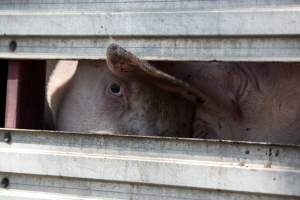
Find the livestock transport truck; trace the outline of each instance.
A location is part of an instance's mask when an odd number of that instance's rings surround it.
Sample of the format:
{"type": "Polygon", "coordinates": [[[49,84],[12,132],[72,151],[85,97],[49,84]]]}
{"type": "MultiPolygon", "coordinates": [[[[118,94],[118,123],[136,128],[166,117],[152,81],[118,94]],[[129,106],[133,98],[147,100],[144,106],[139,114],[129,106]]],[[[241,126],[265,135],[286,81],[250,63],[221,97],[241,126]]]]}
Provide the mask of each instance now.
{"type": "Polygon", "coordinates": [[[300,62],[300,2],[295,0],[120,0],[1,0],[0,5],[0,55],[1,61],[0,84],[0,123],[1,127],[0,134],[0,200],[34,200],[133,199],[201,199],[205,200],[234,199],[257,199],[261,200],[278,199],[300,199],[300,147],[296,145],[287,145],[234,141],[111,135],[101,134],[61,132],[42,130],[44,104],[46,64],[55,59],[105,59],[105,50],[110,43],[117,43],[146,60],[196,61],[277,62],[300,62]]]}

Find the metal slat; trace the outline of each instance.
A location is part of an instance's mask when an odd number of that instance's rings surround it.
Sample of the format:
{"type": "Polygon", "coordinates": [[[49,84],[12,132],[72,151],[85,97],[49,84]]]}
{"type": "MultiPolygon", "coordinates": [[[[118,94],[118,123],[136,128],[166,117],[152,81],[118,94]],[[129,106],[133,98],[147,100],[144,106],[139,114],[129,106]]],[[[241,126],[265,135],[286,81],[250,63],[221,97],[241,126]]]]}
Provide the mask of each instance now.
{"type": "Polygon", "coordinates": [[[187,10],[185,11],[194,10],[214,10],[235,9],[264,8],[287,8],[285,7],[293,8],[299,6],[299,2],[296,0],[262,0],[258,1],[240,0],[2,0],[0,3],[0,10],[7,11],[28,11],[30,12],[37,9],[41,11],[61,10],[78,11],[138,11],[142,12],[149,11],[170,11],[187,10]]]}
{"type": "MultiPolygon", "coordinates": [[[[52,188],[54,193],[72,193],[70,188],[65,190],[59,187],[71,185],[62,183],[66,178],[79,187],[85,187],[83,183],[77,183],[81,181],[87,184],[100,184],[100,182],[107,182],[107,186],[101,186],[115,188],[110,195],[118,195],[116,189],[124,191],[125,199],[135,192],[131,187],[136,188],[139,195],[143,195],[138,188],[147,187],[146,191],[158,195],[157,200],[167,193],[155,193],[159,187],[175,191],[173,198],[181,199],[179,191],[183,190],[187,194],[192,190],[196,190],[190,194],[204,194],[211,199],[224,196],[233,197],[243,196],[243,199],[249,199],[253,196],[263,199],[290,197],[295,199],[300,197],[300,146],[286,146],[250,143],[240,143],[185,139],[175,139],[148,137],[120,136],[64,133],[39,131],[0,130],[0,138],[4,138],[8,131],[11,135],[11,143],[0,142],[0,168],[1,176],[14,177],[12,182],[27,182],[29,188],[14,188],[10,189],[23,190],[29,192],[35,187],[38,192],[49,192],[50,188],[41,190],[41,184],[54,184],[57,188],[52,188]],[[24,174],[24,177],[19,179],[17,174],[24,174]],[[38,176],[40,180],[33,178],[38,176]]],[[[2,195],[14,195],[14,191],[7,189],[2,195]]],[[[192,199],[198,199],[194,195],[192,199]]]]}
{"type": "Polygon", "coordinates": [[[10,58],[45,59],[106,59],[106,47],[112,43],[117,43],[144,59],[155,60],[203,60],[207,61],[212,60],[235,61],[288,61],[293,62],[300,61],[300,36],[287,38],[281,37],[269,38],[261,37],[252,38],[238,37],[216,38],[182,38],[178,37],[172,38],[137,38],[133,37],[129,38],[122,38],[118,37],[112,38],[99,37],[83,38],[69,38],[59,37],[37,38],[20,37],[8,38],[0,38],[0,57],[10,58]],[[17,51],[13,53],[9,53],[9,43],[14,40],[18,42],[18,46],[17,51]]]}
{"type": "MultiPolygon", "coordinates": [[[[7,200],[54,200],[70,200],[68,199],[77,200],[124,199],[129,199],[158,200],[162,199],[167,200],[221,200],[248,199],[271,200],[281,200],[283,196],[268,195],[258,194],[240,193],[201,189],[183,188],[179,187],[175,188],[162,186],[131,183],[113,182],[102,181],[100,180],[94,181],[82,179],[40,176],[16,174],[10,174],[0,173],[0,179],[5,176],[9,177],[10,183],[9,189],[0,189],[0,198],[7,200]]],[[[284,196],[284,199],[289,200],[294,200],[298,197],[288,197],[284,196]]]]}
{"type": "Polygon", "coordinates": [[[252,10],[198,11],[156,12],[80,12],[67,12],[63,13],[54,11],[45,13],[44,12],[16,13],[0,13],[0,35],[29,36],[105,36],[158,36],[172,37],[180,36],[184,37],[207,36],[227,36],[270,35],[276,36],[285,35],[296,35],[300,33],[300,5],[299,8],[291,9],[274,9],[252,10]]]}
{"type": "Polygon", "coordinates": [[[75,59],[105,59],[105,48],[112,42],[120,43],[144,59],[159,60],[214,60],[247,61],[300,61],[299,51],[300,47],[299,43],[300,23],[300,3],[296,1],[265,0],[261,1],[234,1],[230,0],[202,1],[151,0],[127,1],[123,0],[113,1],[63,0],[57,1],[49,0],[45,1],[32,0],[28,1],[4,1],[0,3],[0,44],[0,57],[6,58],[75,59]],[[17,41],[17,47],[14,52],[8,48],[11,41],[17,41]]]}

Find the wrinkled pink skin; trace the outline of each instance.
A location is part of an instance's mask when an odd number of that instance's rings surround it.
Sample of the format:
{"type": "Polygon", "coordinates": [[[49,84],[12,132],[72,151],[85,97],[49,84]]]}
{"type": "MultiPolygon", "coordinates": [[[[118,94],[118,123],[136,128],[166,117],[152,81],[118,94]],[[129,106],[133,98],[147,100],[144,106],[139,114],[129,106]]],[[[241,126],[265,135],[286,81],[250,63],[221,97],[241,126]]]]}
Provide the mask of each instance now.
{"type": "Polygon", "coordinates": [[[206,62],[178,62],[174,63],[170,62],[154,62],[153,65],[170,74],[189,83],[200,90],[213,100],[205,100],[202,105],[198,105],[197,112],[194,123],[194,137],[251,141],[279,143],[300,144],[300,63],[228,63],[206,62]]]}

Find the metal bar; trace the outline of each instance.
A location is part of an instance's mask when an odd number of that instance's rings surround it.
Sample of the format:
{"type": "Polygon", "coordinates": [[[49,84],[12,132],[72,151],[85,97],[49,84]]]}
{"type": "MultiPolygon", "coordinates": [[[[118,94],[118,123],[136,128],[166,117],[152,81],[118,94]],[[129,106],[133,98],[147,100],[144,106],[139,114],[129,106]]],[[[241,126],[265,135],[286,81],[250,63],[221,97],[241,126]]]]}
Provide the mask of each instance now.
{"type": "Polygon", "coordinates": [[[259,8],[263,9],[268,8],[291,8],[299,6],[299,2],[295,0],[262,0],[258,1],[240,0],[166,0],[2,0],[0,3],[0,10],[7,11],[15,11],[17,12],[21,10],[28,11],[35,11],[44,12],[56,10],[63,11],[63,10],[80,11],[114,11],[118,12],[123,11],[138,11],[142,12],[157,11],[173,11],[184,10],[189,11],[198,10],[196,11],[205,10],[214,10],[235,9],[237,10],[253,8],[259,8]]]}
{"type": "Polygon", "coordinates": [[[12,59],[18,58],[37,59],[106,59],[106,47],[111,43],[117,43],[144,59],[151,60],[203,60],[208,61],[212,60],[235,61],[286,61],[295,62],[300,61],[300,36],[294,37],[253,37],[239,37],[213,38],[215,37],[201,38],[195,37],[157,38],[113,37],[115,38],[97,37],[88,38],[50,37],[22,37],[0,38],[0,57],[12,59]],[[8,51],[8,47],[11,41],[16,41],[18,46],[15,52],[8,51]]]}
{"type": "Polygon", "coordinates": [[[300,32],[300,5],[299,8],[262,10],[212,11],[204,11],[152,12],[94,12],[84,13],[80,12],[76,13],[63,13],[54,11],[49,13],[5,13],[0,13],[0,35],[7,36],[7,35],[18,36],[69,36],[102,36],[110,37],[119,36],[155,36],[176,37],[181,36],[185,37],[206,36],[267,36],[298,35],[300,32]]]}
{"type": "Polygon", "coordinates": [[[9,188],[7,189],[0,190],[0,198],[7,200],[78,200],[84,200],[123,199],[162,200],[160,199],[169,200],[233,200],[240,199],[244,200],[248,199],[251,200],[255,199],[264,200],[282,200],[282,198],[289,200],[294,200],[298,198],[296,197],[256,194],[244,193],[240,193],[224,191],[208,190],[195,188],[173,187],[168,187],[161,185],[151,185],[134,183],[116,182],[110,182],[99,180],[94,181],[86,179],[81,179],[57,177],[41,176],[18,174],[0,173],[0,180],[5,177],[9,178],[10,182],[9,188]]]}
{"type": "MultiPolygon", "coordinates": [[[[240,143],[185,139],[176,139],[149,137],[119,136],[86,134],[80,134],[60,132],[32,131],[0,130],[0,138],[5,137],[5,133],[11,134],[11,140],[9,144],[0,142],[0,173],[25,174],[30,176],[55,177],[93,182],[104,182],[132,184],[171,188],[195,189],[199,192],[203,190],[207,191],[215,191],[262,196],[300,197],[299,187],[300,183],[300,146],[287,146],[251,143],[240,143]]],[[[59,192],[63,193],[64,189],[62,187],[59,192]]]]}
{"type": "Polygon", "coordinates": [[[0,57],[12,59],[18,58],[51,59],[105,59],[105,48],[112,42],[118,43],[134,52],[144,59],[157,60],[211,60],[234,61],[300,61],[300,44],[300,3],[292,0],[264,0],[260,1],[232,0],[201,1],[155,0],[119,0],[115,1],[67,0],[53,1],[28,0],[30,1],[0,1],[0,52],[0,57]],[[13,51],[9,46],[15,41],[17,45],[13,51]]]}

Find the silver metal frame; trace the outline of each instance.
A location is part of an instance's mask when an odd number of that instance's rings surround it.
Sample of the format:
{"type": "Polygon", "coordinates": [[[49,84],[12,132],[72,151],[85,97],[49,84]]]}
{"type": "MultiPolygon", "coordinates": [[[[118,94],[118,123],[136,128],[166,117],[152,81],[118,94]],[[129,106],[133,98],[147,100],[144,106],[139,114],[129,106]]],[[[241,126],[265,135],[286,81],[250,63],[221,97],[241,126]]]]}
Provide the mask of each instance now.
{"type": "MultiPolygon", "coordinates": [[[[11,200],[50,200],[63,199],[67,200],[106,199],[198,199],[213,200],[230,199],[291,200],[300,198],[300,147],[257,143],[149,137],[98,135],[78,133],[1,129],[0,134],[0,199],[11,200]]],[[[144,59],[155,60],[212,60],[235,61],[282,61],[287,62],[300,61],[300,2],[295,0],[262,0],[258,1],[242,0],[55,0],[1,0],[0,5],[0,58],[17,59],[105,59],[106,47],[111,43],[117,43],[133,52],[144,59]]]]}
{"type": "Polygon", "coordinates": [[[237,61],[300,61],[300,2],[293,0],[264,0],[258,1],[236,0],[151,0],[118,0],[114,1],[108,0],[18,0],[6,0],[0,2],[0,58],[7,58],[74,59],[105,59],[105,49],[111,43],[117,43],[129,49],[144,59],[157,60],[214,60],[237,61]],[[17,48],[13,50],[9,47],[12,41],[17,42],[17,48]]]}
{"type": "Polygon", "coordinates": [[[283,199],[294,199],[300,197],[300,146],[276,145],[257,143],[250,143],[223,141],[150,137],[106,135],[96,135],[92,134],[19,130],[0,130],[0,138],[5,138],[9,133],[11,138],[9,142],[0,142],[0,178],[8,177],[10,181],[9,189],[0,189],[0,198],[26,199],[26,195],[34,194],[41,195],[39,199],[45,199],[49,195],[62,195],[60,199],[64,196],[76,196],[76,199],[91,197],[121,199],[234,199],[238,198],[245,199],[283,199]]]}

